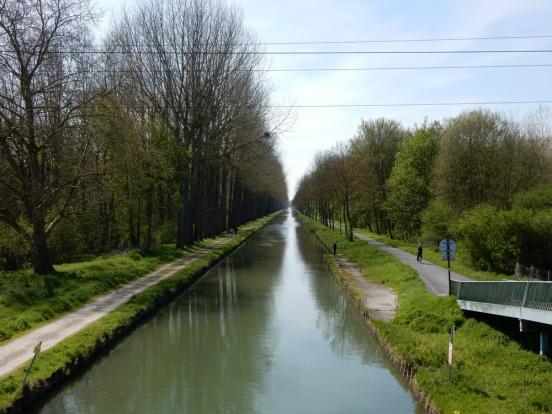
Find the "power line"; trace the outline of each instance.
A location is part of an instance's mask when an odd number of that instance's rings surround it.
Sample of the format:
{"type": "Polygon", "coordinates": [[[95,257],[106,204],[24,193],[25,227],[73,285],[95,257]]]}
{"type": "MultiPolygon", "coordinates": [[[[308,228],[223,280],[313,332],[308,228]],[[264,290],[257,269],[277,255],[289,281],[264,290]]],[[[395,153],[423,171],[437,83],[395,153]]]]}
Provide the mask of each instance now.
{"type": "Polygon", "coordinates": [[[444,66],[402,66],[398,67],[394,66],[386,67],[375,67],[353,68],[293,68],[271,69],[253,69],[253,71],[268,72],[286,72],[331,71],[365,71],[388,70],[412,70],[457,69],[477,69],[500,68],[527,68],[550,67],[552,66],[549,62],[542,64],[514,64],[492,65],[466,65],[444,66]]]}
{"type": "MultiPolygon", "coordinates": [[[[370,67],[348,68],[286,68],[264,69],[242,69],[239,71],[248,72],[302,72],[325,71],[366,71],[389,70],[435,70],[458,69],[485,69],[508,68],[533,68],[552,67],[552,63],[543,63],[539,64],[507,64],[485,65],[464,65],[424,66],[378,66],[370,67]]],[[[126,74],[139,73],[139,71],[128,69],[94,69],[90,70],[82,70],[68,75],[76,75],[85,73],[106,74],[126,74]]],[[[196,72],[205,72],[200,69],[196,72]]]]}
{"type": "MultiPolygon", "coordinates": [[[[552,100],[545,99],[543,100],[516,100],[494,101],[473,101],[433,102],[420,102],[398,103],[374,103],[352,104],[318,104],[278,105],[270,104],[266,105],[242,104],[237,104],[238,107],[255,107],[285,109],[304,108],[324,109],[325,108],[347,108],[380,107],[407,107],[430,106],[475,106],[479,105],[483,106],[492,105],[512,105],[541,104],[552,104],[552,100]]],[[[80,109],[98,109],[103,107],[132,109],[137,110],[144,110],[148,109],[157,110],[177,109],[177,106],[157,105],[126,105],[118,104],[116,105],[100,105],[96,107],[92,106],[81,106],[80,109]]],[[[35,109],[42,110],[55,110],[50,107],[42,106],[35,106],[35,109]]]]}
{"type": "MultiPolygon", "coordinates": [[[[228,52],[228,54],[264,55],[317,55],[340,54],[464,54],[503,53],[552,53],[552,49],[520,49],[516,50],[496,49],[491,49],[487,50],[440,50],[396,51],[385,50],[383,51],[316,51],[277,51],[259,52],[255,51],[245,52],[228,52]]],[[[211,52],[214,54],[221,54],[217,52],[211,52]]],[[[226,54],[225,52],[221,52],[222,54],[226,54]]]]}
{"type": "MultiPolygon", "coordinates": [[[[454,37],[432,38],[397,39],[381,39],[359,40],[329,41],[307,41],[285,42],[260,42],[259,45],[313,45],[336,44],[358,44],[381,43],[398,43],[421,42],[433,42],[456,41],[487,40],[499,40],[534,39],[543,39],[552,38],[552,35],[527,35],[525,36],[497,36],[475,37],[454,37]]],[[[248,45],[248,43],[244,43],[243,45],[248,45]]]]}
{"type": "MultiPolygon", "coordinates": [[[[49,50],[48,53],[55,54],[149,54],[172,55],[192,55],[196,54],[213,55],[330,55],[335,54],[340,55],[363,54],[380,54],[384,55],[393,54],[487,54],[518,53],[527,54],[536,53],[552,53],[552,49],[498,49],[476,50],[424,50],[404,51],[380,50],[358,51],[201,51],[197,52],[166,50],[161,51],[153,50],[130,50],[132,51],[90,49],[76,50],[58,50],[49,50]]],[[[0,50],[0,53],[14,53],[14,50],[0,50]]]]}
{"type": "Polygon", "coordinates": [[[271,108],[335,108],[358,107],[404,107],[427,106],[456,106],[469,105],[473,106],[478,105],[499,105],[522,104],[548,104],[552,103],[552,100],[532,100],[528,101],[516,100],[511,101],[483,101],[461,102],[436,102],[414,103],[390,103],[386,104],[382,103],[368,104],[330,104],[308,105],[267,105],[271,108]]]}

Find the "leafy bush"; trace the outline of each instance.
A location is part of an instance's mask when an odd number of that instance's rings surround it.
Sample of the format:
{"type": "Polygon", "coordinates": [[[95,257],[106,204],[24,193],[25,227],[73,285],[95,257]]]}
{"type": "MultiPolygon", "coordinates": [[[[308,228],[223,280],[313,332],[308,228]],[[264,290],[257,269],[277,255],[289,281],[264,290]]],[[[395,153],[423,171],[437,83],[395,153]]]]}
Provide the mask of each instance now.
{"type": "Polygon", "coordinates": [[[77,226],[71,221],[65,220],[58,225],[52,234],[48,242],[49,249],[53,257],[53,261],[57,263],[70,261],[80,254],[85,251],[85,247],[82,235],[79,231],[77,226]]]}
{"type": "Polygon", "coordinates": [[[552,270],[552,208],[535,212],[527,210],[516,209],[512,210],[511,214],[519,214],[522,212],[527,221],[523,223],[522,231],[520,235],[521,247],[520,245],[521,253],[519,260],[522,264],[531,265],[547,270],[552,270]]]}
{"type": "Polygon", "coordinates": [[[552,249],[552,209],[542,210],[536,212],[528,209],[518,208],[506,211],[497,209],[488,205],[480,205],[465,214],[458,222],[455,227],[455,233],[461,237],[473,265],[481,269],[512,273],[517,262],[547,269],[552,269],[552,257],[550,253],[552,249]]]}
{"type": "Polygon", "coordinates": [[[462,238],[473,265],[481,269],[499,271],[513,272],[516,261],[520,255],[519,223],[508,211],[501,211],[489,205],[483,204],[467,212],[455,225],[455,232],[462,238]]]}
{"type": "Polygon", "coordinates": [[[552,184],[544,185],[537,186],[527,191],[516,193],[513,198],[513,209],[528,209],[536,211],[552,209],[552,184]]]}
{"type": "Polygon", "coordinates": [[[14,270],[21,267],[30,260],[30,254],[28,246],[24,239],[18,234],[12,228],[1,222],[0,223],[0,270],[14,270]]]}

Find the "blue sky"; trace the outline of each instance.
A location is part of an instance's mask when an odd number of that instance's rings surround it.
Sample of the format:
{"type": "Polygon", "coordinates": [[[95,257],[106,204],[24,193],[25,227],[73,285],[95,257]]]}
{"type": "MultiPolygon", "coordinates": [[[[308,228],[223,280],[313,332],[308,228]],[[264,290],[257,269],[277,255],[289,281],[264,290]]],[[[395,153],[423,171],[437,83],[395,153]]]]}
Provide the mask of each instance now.
{"type": "MultiPolygon", "coordinates": [[[[242,9],[245,25],[255,32],[260,42],[330,41],[503,36],[551,35],[552,1],[510,0],[443,0],[439,1],[385,0],[372,1],[348,0],[233,0],[232,4],[242,9]]],[[[544,100],[552,100],[552,67],[537,68],[477,69],[346,72],[267,72],[274,104],[372,104],[385,103],[544,100]]],[[[396,119],[408,127],[427,120],[438,120],[455,115],[469,107],[447,106],[438,107],[296,109],[292,115],[293,120],[280,135],[280,148],[292,196],[298,180],[307,169],[316,152],[353,137],[361,119],[388,117],[396,119]]],[[[552,53],[536,54],[420,55],[280,55],[270,57],[270,68],[276,68],[402,66],[546,63],[552,63],[552,53]]],[[[489,49],[552,49],[552,38],[539,39],[525,39],[462,41],[383,44],[266,46],[267,50],[434,50],[489,49]]],[[[514,118],[521,119],[537,109],[537,105],[501,105],[494,108],[514,118]]],[[[105,11],[101,27],[105,28],[112,13],[117,13],[124,2],[117,0],[98,0],[97,4],[105,11]]],[[[126,7],[132,7],[133,1],[126,0],[126,7]]]]}

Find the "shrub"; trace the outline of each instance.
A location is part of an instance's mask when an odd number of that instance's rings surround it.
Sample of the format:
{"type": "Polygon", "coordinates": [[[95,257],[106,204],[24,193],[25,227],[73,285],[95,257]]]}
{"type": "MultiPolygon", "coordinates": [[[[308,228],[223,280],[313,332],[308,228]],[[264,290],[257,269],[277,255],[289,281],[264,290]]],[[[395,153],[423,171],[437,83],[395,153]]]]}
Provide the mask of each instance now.
{"type": "Polygon", "coordinates": [[[461,237],[473,265],[481,269],[513,273],[516,261],[545,269],[552,269],[552,263],[552,209],[536,211],[520,208],[505,211],[497,209],[488,205],[481,205],[466,213],[455,226],[455,233],[461,237]]]}
{"type": "Polygon", "coordinates": [[[50,251],[56,263],[71,261],[73,259],[84,251],[85,247],[82,236],[77,227],[74,223],[68,220],[64,220],[56,228],[49,239],[48,243],[50,251]]]}
{"type": "Polygon", "coordinates": [[[22,237],[18,234],[12,228],[1,222],[0,223],[0,270],[15,270],[21,267],[30,260],[30,253],[28,245],[22,237]]]}
{"type": "Polygon", "coordinates": [[[513,203],[512,205],[513,209],[529,209],[534,211],[547,210],[552,209],[552,184],[544,185],[537,186],[527,191],[516,193],[513,198],[513,203]]]}
{"type": "Polygon", "coordinates": [[[516,209],[512,210],[511,214],[524,217],[526,221],[522,222],[520,238],[520,246],[521,254],[519,260],[522,264],[532,265],[545,270],[552,270],[552,208],[535,212],[528,210],[516,209]]]}
{"type": "Polygon", "coordinates": [[[481,269],[502,272],[513,272],[515,264],[521,253],[520,232],[520,226],[526,219],[515,216],[506,211],[501,211],[489,205],[483,204],[467,212],[455,225],[455,233],[461,237],[473,265],[481,269]]]}

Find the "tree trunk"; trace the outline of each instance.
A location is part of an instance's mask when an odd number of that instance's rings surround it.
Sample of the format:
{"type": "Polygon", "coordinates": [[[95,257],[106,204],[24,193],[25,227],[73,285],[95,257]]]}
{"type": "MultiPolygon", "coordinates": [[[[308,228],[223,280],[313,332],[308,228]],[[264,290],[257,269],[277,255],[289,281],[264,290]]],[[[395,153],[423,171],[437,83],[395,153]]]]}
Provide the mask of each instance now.
{"type": "Polygon", "coordinates": [[[182,248],[186,245],[187,241],[188,225],[188,214],[187,210],[188,198],[188,184],[183,182],[180,187],[180,208],[178,214],[177,230],[176,245],[177,248],[182,248]]]}
{"type": "Polygon", "coordinates": [[[45,230],[44,220],[40,218],[35,218],[33,225],[33,250],[34,256],[33,261],[34,273],[42,275],[53,272],[54,270],[51,260],[50,253],[47,244],[47,236],[45,230]]]}
{"type": "Polygon", "coordinates": [[[147,204],[146,211],[147,219],[146,242],[146,251],[150,251],[152,246],[152,238],[153,216],[153,187],[154,186],[150,185],[147,191],[147,204]]]}
{"type": "Polygon", "coordinates": [[[345,197],[345,209],[344,213],[346,217],[346,220],[345,220],[348,224],[348,230],[346,236],[347,237],[349,241],[353,241],[353,234],[349,204],[349,199],[347,194],[345,197]]]}

